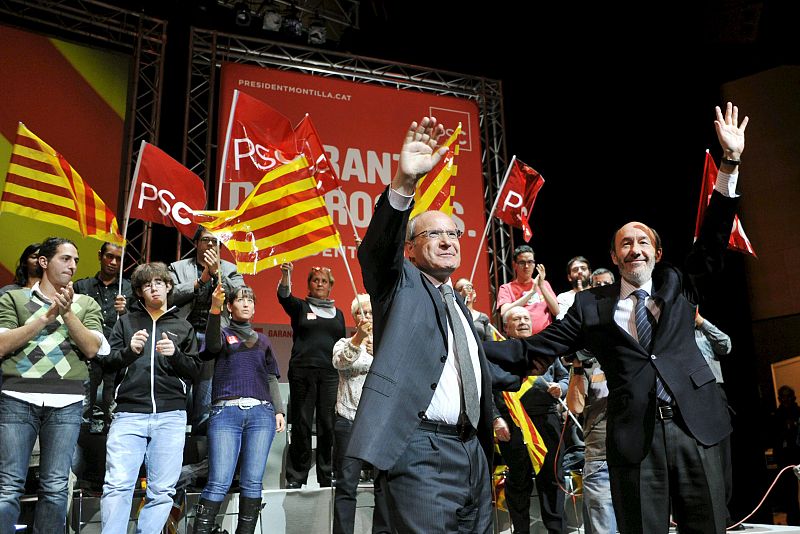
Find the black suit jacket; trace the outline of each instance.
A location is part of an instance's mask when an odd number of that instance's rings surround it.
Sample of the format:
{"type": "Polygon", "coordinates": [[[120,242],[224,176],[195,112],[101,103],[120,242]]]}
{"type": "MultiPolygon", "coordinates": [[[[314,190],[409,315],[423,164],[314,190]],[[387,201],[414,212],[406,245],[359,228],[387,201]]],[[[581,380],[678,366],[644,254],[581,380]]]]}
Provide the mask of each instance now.
{"type": "Polygon", "coordinates": [[[654,334],[652,354],[646,352],[637,341],[615,323],[614,314],[620,293],[619,283],[577,293],[575,302],[562,321],[554,323],[539,334],[525,340],[524,345],[517,341],[484,345],[490,358],[495,350],[524,365],[533,365],[534,373],[542,371],[553,358],[587,348],[593,352],[605,372],[609,385],[607,440],[607,459],[613,465],[639,463],[649,451],[655,423],[655,382],[657,370],[673,395],[687,430],[696,440],[705,445],[716,444],[732,431],[728,414],[717,388],[714,376],[701,354],[694,339],[694,313],[699,291],[720,268],[730,233],[737,200],[725,197],[715,192],[705,216],[704,225],[683,270],[663,263],[658,263],[653,273],[653,297],[660,300],[662,309],[654,334]]]}
{"type": "MultiPolygon", "coordinates": [[[[406,228],[411,209],[402,212],[391,207],[385,192],[379,200],[369,227],[358,252],[365,287],[370,295],[373,313],[375,357],[364,385],[346,454],[369,462],[381,470],[390,469],[402,454],[429,405],[444,367],[448,351],[446,310],[440,292],[417,268],[404,258],[403,249],[406,228]]],[[[502,389],[519,389],[519,380],[496,369],[492,371],[481,348],[481,344],[472,326],[471,331],[478,343],[482,377],[481,390],[481,416],[477,436],[490,460],[493,447],[492,420],[492,380],[502,389]]],[[[457,301],[466,317],[472,317],[458,297],[457,301]]]]}

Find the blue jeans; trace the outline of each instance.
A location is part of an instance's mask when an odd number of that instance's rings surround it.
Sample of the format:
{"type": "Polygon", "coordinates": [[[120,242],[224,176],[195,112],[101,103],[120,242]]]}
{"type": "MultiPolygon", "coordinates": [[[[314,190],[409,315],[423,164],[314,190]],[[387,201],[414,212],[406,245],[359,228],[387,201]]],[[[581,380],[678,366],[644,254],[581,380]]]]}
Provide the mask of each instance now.
{"type": "Polygon", "coordinates": [[[146,503],[139,513],[137,533],[146,534],[160,533],[172,508],[175,486],[181,471],[185,438],[186,412],[181,410],[155,414],[146,414],[123,412],[114,414],[106,445],[106,468],[101,505],[102,531],[112,533],[125,533],[129,522],[134,488],[142,462],[146,463],[147,480],[146,503]]]}
{"type": "Polygon", "coordinates": [[[583,470],[583,510],[584,526],[586,534],[615,534],[617,529],[610,488],[608,467],[606,461],[586,461],[583,470]]]}
{"type": "Polygon", "coordinates": [[[65,531],[69,470],[80,430],[82,403],[78,402],[62,408],[56,408],[37,406],[0,393],[0,534],[10,534],[15,532],[14,525],[20,514],[19,498],[24,492],[24,486],[34,444],[38,435],[40,443],[40,455],[38,499],[35,511],[33,532],[51,534],[65,531]]]}
{"type": "Polygon", "coordinates": [[[208,483],[202,493],[202,498],[216,502],[224,500],[232,482],[236,466],[240,456],[240,496],[260,500],[262,493],[262,483],[268,455],[276,430],[275,414],[272,404],[267,403],[247,409],[243,409],[236,406],[213,406],[211,410],[208,433],[209,467],[208,483]]]}

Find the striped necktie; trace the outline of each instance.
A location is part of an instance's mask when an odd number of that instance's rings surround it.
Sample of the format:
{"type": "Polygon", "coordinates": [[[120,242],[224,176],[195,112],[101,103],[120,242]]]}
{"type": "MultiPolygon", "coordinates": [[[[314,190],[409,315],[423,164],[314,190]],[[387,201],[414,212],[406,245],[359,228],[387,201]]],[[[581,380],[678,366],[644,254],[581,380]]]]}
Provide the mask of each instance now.
{"type": "Polygon", "coordinates": [[[462,400],[464,404],[464,410],[468,420],[474,428],[478,429],[478,422],[480,415],[480,404],[478,394],[478,388],[465,330],[455,302],[452,287],[446,284],[442,284],[439,289],[443,297],[454,338],[453,346],[462,387],[462,400]]]}
{"type": "MultiPolygon", "coordinates": [[[[647,308],[645,302],[648,295],[646,291],[641,289],[637,289],[632,294],[637,298],[634,310],[637,335],[640,345],[649,353],[651,353],[652,347],[653,327],[655,324],[655,319],[647,308]]],[[[672,404],[673,400],[671,395],[667,390],[657,371],[656,378],[656,395],[658,399],[667,404],[672,404]]]]}

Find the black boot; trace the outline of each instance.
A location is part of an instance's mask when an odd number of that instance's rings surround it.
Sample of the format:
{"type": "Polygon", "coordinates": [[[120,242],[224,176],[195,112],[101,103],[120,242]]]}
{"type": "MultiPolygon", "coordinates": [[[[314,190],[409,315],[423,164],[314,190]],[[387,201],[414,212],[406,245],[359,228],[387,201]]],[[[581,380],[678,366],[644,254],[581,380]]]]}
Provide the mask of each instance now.
{"type": "Polygon", "coordinates": [[[195,508],[196,512],[195,519],[193,526],[192,534],[210,534],[215,525],[215,519],[221,506],[222,502],[216,502],[201,498],[195,508]]]}
{"type": "Polygon", "coordinates": [[[239,511],[237,528],[235,534],[254,534],[256,525],[262,508],[261,499],[257,498],[240,497],[239,502],[239,511]]]}

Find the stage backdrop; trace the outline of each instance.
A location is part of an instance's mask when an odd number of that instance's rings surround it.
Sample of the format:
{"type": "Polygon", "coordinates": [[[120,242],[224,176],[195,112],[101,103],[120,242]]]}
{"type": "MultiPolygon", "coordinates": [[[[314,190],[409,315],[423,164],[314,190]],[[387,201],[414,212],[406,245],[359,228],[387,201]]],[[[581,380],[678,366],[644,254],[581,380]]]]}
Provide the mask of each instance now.
{"type": "MultiPolygon", "coordinates": [[[[326,195],[327,206],[341,234],[345,250],[359,292],[364,292],[352,229],[343,205],[347,202],[359,235],[363,237],[372,215],[375,201],[391,181],[396,168],[404,132],[410,122],[426,115],[434,115],[446,128],[448,136],[461,121],[463,132],[459,140],[458,173],[455,177],[454,218],[465,234],[461,241],[462,267],[454,273],[454,279],[469,276],[486,219],[485,215],[478,108],[475,102],[469,100],[288,72],[241,64],[226,64],[222,66],[220,111],[218,123],[220,159],[234,90],[239,90],[263,101],[282,113],[295,125],[309,113],[342,184],[343,197],[334,192],[326,195]]],[[[245,276],[246,283],[254,286],[259,297],[255,322],[263,325],[285,362],[291,346],[291,333],[287,317],[277,303],[276,290],[281,270],[274,268],[253,276],[245,276]]],[[[328,266],[336,278],[332,296],[346,315],[348,327],[354,326],[348,309],[354,296],[343,261],[338,251],[329,250],[315,256],[294,262],[293,293],[300,298],[307,296],[307,275],[311,266],[328,266]]],[[[222,210],[236,207],[252,188],[251,184],[227,183],[222,185],[222,210]]],[[[479,296],[476,307],[489,312],[488,268],[483,260],[478,267],[474,282],[479,296]]],[[[246,157],[240,164],[252,164],[246,157]]]]}
{"type": "MultiPolygon", "coordinates": [[[[118,208],[121,160],[130,67],[130,59],[126,56],[45,37],[40,35],[2,26],[0,30],[0,75],[4,93],[0,101],[0,189],[4,184],[18,123],[22,122],[35,134],[61,154],[117,215],[121,229],[121,212],[118,208]]],[[[50,236],[64,236],[77,242],[81,259],[75,279],[92,275],[99,269],[97,253],[102,243],[96,240],[86,239],[68,229],[3,212],[0,216],[0,233],[2,240],[0,251],[0,286],[10,283],[20,254],[27,245],[50,236]]]]}

